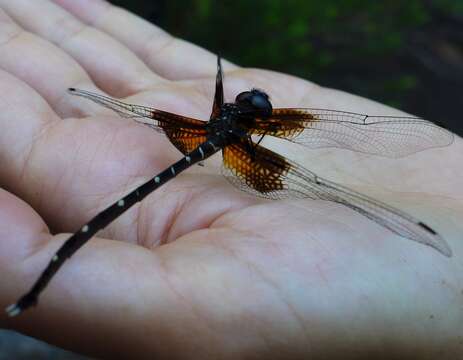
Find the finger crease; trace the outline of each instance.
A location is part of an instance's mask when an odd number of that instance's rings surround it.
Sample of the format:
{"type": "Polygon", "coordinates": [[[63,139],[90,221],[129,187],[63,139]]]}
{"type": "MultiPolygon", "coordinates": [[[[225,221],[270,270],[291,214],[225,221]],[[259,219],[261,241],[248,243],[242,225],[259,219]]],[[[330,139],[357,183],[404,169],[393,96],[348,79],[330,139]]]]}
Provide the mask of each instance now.
{"type": "Polygon", "coordinates": [[[0,46],[5,46],[10,43],[14,41],[22,35],[26,35],[26,31],[16,27],[15,30],[11,31],[11,33],[7,34],[6,38],[2,41],[0,42],[0,46]]]}
{"type": "Polygon", "coordinates": [[[76,28],[75,30],[69,30],[65,31],[61,37],[55,41],[55,45],[56,44],[60,47],[65,47],[65,45],[69,43],[74,39],[79,38],[77,37],[91,27],[84,24],[79,24],[76,28]]]}
{"type": "Polygon", "coordinates": [[[155,58],[163,53],[174,44],[178,41],[176,38],[170,35],[164,33],[160,34],[158,33],[154,33],[151,37],[146,43],[145,49],[141,53],[141,58],[146,62],[144,63],[150,64],[155,58]],[[168,37],[159,45],[160,38],[164,37],[168,37]],[[157,46],[153,46],[153,44],[158,44],[157,46]]]}

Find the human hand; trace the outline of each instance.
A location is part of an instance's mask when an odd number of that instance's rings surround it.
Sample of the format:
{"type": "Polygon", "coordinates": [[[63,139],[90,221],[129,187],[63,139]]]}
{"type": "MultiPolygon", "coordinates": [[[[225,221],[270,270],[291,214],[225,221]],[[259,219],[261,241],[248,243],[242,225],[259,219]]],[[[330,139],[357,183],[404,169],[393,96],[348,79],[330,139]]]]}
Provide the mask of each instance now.
{"type": "MultiPolygon", "coordinates": [[[[76,351],[101,357],[236,358],[244,357],[299,358],[403,358],[456,358],[460,355],[462,267],[458,239],[463,199],[461,186],[463,145],[458,137],[450,147],[426,151],[397,161],[336,150],[304,151],[301,163],[330,179],[353,186],[407,211],[438,229],[450,244],[455,256],[449,260],[434,250],[395,235],[349,209],[337,204],[310,200],[266,202],[238,192],[217,174],[218,157],[207,162],[205,168],[193,168],[159,189],[99,234],[66,263],[44,292],[38,307],[18,318],[8,319],[2,313],[1,324],[76,351]]],[[[65,88],[98,88],[112,96],[205,120],[211,111],[216,55],[174,38],[136,17],[100,1],[64,0],[34,2],[27,0],[0,0],[1,77],[0,150],[1,157],[0,234],[1,303],[7,305],[28,289],[62,242],[96,213],[181,157],[164,136],[88,102],[65,94],[65,88]]],[[[262,70],[243,69],[229,63],[225,65],[225,94],[227,99],[253,86],[267,90],[276,107],[319,107],[393,116],[396,110],[338,91],[322,88],[301,79],[262,70]]],[[[292,152],[286,143],[268,143],[279,150],[292,152]]]]}

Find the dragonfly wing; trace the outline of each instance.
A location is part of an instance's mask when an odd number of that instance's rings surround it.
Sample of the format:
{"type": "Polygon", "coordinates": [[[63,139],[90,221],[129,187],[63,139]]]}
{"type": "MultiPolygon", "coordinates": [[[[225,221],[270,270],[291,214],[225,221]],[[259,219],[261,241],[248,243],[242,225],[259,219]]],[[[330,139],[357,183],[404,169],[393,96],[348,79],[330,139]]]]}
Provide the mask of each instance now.
{"type": "Polygon", "coordinates": [[[256,146],[254,159],[243,144],[233,144],[223,149],[223,173],[232,184],[242,190],[257,196],[273,199],[292,198],[309,198],[335,202],[345,205],[399,235],[432,247],[447,256],[451,256],[451,249],[443,238],[436,232],[425,224],[404,212],[386,204],[331,181],[322,178],[305,168],[261,146],[256,146]]]}
{"type": "Polygon", "coordinates": [[[220,56],[218,56],[217,61],[217,69],[216,82],[214,99],[212,111],[210,118],[215,118],[219,116],[221,108],[224,102],[223,81],[223,73],[221,64],[221,60],[220,56]]]}
{"type": "Polygon", "coordinates": [[[309,148],[324,148],[333,147],[352,150],[358,152],[394,158],[405,156],[430,148],[447,146],[452,143],[454,137],[451,132],[428,121],[414,117],[373,116],[333,110],[315,109],[298,109],[282,108],[273,110],[272,116],[268,119],[256,119],[256,126],[252,133],[259,135],[266,134],[285,139],[300,144],[309,148]]]}
{"type": "Polygon", "coordinates": [[[171,142],[184,154],[192,151],[201,143],[206,141],[206,135],[205,122],[203,121],[148,107],[126,103],[110,97],[88,91],[76,89],[70,89],[71,94],[83,97],[112,110],[124,117],[131,118],[138,122],[148,126],[153,129],[166,134],[171,142]]]}

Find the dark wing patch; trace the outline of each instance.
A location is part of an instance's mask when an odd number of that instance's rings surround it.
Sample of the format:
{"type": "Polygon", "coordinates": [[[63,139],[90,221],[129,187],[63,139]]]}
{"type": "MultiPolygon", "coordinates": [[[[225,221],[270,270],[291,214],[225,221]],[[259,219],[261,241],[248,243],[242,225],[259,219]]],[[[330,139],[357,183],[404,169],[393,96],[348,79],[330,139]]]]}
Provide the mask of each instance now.
{"type": "Polygon", "coordinates": [[[430,148],[447,146],[453,142],[454,134],[428,121],[414,117],[373,116],[333,110],[317,109],[289,109],[291,108],[273,109],[272,116],[268,119],[256,119],[256,127],[251,130],[253,134],[261,135],[265,134],[288,140],[310,148],[324,148],[333,147],[351,150],[364,153],[395,158],[409,155],[430,148]]]}
{"type": "Polygon", "coordinates": [[[271,199],[294,198],[306,198],[336,202],[346,206],[363,215],[399,235],[432,247],[447,256],[451,256],[451,249],[443,238],[430,227],[404,212],[379,201],[331,181],[322,178],[305,168],[271,151],[260,146],[256,146],[254,161],[242,143],[225,148],[223,153],[224,159],[223,173],[230,182],[241,190],[262,197],[271,199]]]}

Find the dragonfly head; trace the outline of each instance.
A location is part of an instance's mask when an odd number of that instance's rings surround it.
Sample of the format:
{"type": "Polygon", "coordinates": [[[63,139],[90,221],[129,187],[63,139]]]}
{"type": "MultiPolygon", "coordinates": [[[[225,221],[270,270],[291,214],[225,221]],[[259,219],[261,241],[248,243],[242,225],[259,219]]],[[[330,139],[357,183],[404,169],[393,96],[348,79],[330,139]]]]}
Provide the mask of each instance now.
{"type": "Polygon", "coordinates": [[[253,89],[249,91],[242,92],[236,96],[235,102],[245,113],[249,112],[253,112],[257,115],[265,117],[269,117],[272,113],[272,106],[270,102],[269,97],[266,93],[257,89],[253,89]]]}

